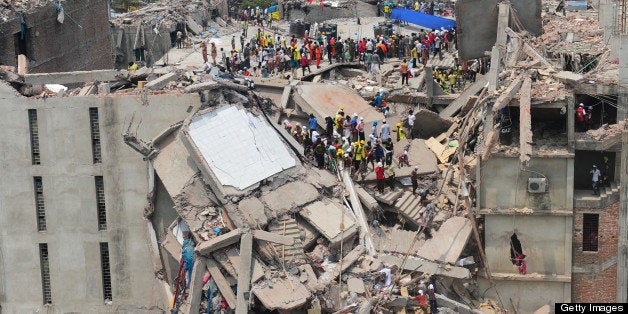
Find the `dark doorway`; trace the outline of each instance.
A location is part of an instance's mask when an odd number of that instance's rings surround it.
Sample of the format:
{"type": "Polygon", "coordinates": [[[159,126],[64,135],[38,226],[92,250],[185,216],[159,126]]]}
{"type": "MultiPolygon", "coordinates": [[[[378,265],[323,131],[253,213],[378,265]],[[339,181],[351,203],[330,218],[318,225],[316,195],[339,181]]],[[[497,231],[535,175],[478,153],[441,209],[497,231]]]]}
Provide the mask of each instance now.
{"type": "Polygon", "coordinates": [[[607,175],[609,183],[614,181],[616,153],[614,152],[586,151],[582,150],[578,150],[575,152],[574,165],[574,189],[591,189],[592,183],[592,176],[590,172],[593,168],[593,165],[596,165],[603,175],[607,175]]]}
{"type": "Polygon", "coordinates": [[[576,121],[576,132],[583,132],[590,129],[597,129],[604,124],[613,124],[617,123],[617,106],[618,100],[617,95],[598,95],[576,94],[575,97],[575,109],[582,103],[587,113],[590,111],[590,121],[587,121],[584,126],[579,125],[577,118],[576,121]]]}
{"type": "Polygon", "coordinates": [[[30,29],[25,29],[24,32],[18,32],[14,34],[14,46],[16,56],[22,54],[26,56],[26,57],[30,59],[32,50],[31,44],[31,40],[30,29]]]}
{"type": "Polygon", "coordinates": [[[599,219],[599,214],[583,214],[583,228],[582,251],[591,251],[595,252],[598,251],[598,241],[599,219]]]}

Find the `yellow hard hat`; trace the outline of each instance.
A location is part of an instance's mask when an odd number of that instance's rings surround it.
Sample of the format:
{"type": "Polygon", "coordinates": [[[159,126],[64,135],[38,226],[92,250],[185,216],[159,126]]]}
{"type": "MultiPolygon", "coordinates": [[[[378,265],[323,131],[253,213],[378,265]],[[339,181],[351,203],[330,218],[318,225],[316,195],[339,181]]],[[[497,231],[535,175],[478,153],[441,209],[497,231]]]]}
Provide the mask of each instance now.
{"type": "Polygon", "coordinates": [[[355,141],[353,145],[357,147],[359,144],[357,141],[356,142],[355,141]]]}
{"type": "Polygon", "coordinates": [[[339,156],[342,156],[344,153],[340,148],[337,152],[338,157],[339,156]]]}
{"type": "Polygon", "coordinates": [[[401,127],[402,126],[401,123],[397,123],[396,125],[397,127],[401,127]]]}
{"type": "Polygon", "coordinates": [[[361,139],[360,144],[365,144],[365,142],[366,141],[362,140],[361,139]]]}
{"type": "Polygon", "coordinates": [[[340,110],[344,110],[344,105],[340,105],[339,108],[340,110]]]}

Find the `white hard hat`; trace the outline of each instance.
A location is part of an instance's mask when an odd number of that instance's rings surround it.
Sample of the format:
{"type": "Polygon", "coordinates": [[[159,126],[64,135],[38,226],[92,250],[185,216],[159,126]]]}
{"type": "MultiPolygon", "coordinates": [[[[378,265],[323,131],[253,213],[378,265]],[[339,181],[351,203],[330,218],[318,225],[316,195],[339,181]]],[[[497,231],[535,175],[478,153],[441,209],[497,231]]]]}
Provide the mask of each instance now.
{"type": "Polygon", "coordinates": [[[434,288],[433,284],[429,284],[428,289],[434,289],[434,288]]]}
{"type": "Polygon", "coordinates": [[[424,294],[423,290],[419,290],[419,294],[422,295],[424,294]]]}

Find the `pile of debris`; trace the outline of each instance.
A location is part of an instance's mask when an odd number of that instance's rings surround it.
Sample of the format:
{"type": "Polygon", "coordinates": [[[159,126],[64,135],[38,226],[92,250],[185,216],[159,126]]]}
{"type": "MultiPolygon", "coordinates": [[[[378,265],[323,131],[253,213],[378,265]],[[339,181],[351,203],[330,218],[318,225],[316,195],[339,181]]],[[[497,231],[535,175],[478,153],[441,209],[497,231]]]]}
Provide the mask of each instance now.
{"type": "Polygon", "coordinates": [[[600,54],[605,48],[603,32],[599,24],[597,15],[592,14],[588,15],[580,14],[567,14],[567,16],[547,15],[543,25],[543,32],[541,36],[529,38],[532,46],[542,51],[547,51],[550,53],[577,53],[595,55],[600,54]]]}
{"type": "Polygon", "coordinates": [[[157,3],[152,3],[137,10],[121,14],[110,22],[117,26],[124,24],[136,26],[139,25],[148,25],[152,27],[171,27],[180,22],[185,22],[189,16],[201,11],[208,11],[210,8],[209,2],[202,0],[185,1],[177,0],[163,0],[157,3]]]}
{"type": "MultiPolygon", "coordinates": [[[[39,8],[47,5],[54,6],[55,1],[47,0],[0,0],[0,18],[4,23],[11,19],[19,18],[19,14],[26,14],[31,12],[39,8]]],[[[60,2],[62,5],[65,0],[61,0],[60,2]]]]}

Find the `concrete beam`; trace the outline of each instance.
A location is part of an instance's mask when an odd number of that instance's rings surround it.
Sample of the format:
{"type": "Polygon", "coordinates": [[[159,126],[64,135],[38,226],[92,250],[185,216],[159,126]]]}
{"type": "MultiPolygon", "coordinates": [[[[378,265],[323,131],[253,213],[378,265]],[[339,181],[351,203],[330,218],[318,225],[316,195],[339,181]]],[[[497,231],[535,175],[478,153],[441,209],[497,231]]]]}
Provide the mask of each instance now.
{"type": "Polygon", "coordinates": [[[365,214],[358,196],[355,190],[351,176],[349,171],[341,170],[344,186],[345,184],[345,189],[349,191],[349,196],[351,203],[351,208],[360,226],[360,239],[362,239],[365,247],[368,253],[372,258],[377,253],[372,240],[368,226],[366,214],[365,214]]]}
{"type": "Polygon", "coordinates": [[[237,297],[236,314],[248,314],[248,307],[250,290],[253,259],[252,252],[253,254],[253,237],[252,233],[246,233],[241,237],[240,248],[240,263],[238,272],[237,287],[237,297]]]}
{"type": "Polygon", "coordinates": [[[216,237],[207,241],[201,243],[194,249],[198,254],[206,256],[212,252],[221,248],[237,243],[240,239],[242,235],[245,231],[244,229],[236,229],[224,234],[216,237]]]}
{"type": "Polygon", "coordinates": [[[182,311],[185,313],[198,313],[200,309],[200,305],[201,299],[203,292],[203,279],[205,272],[207,268],[206,259],[197,257],[195,260],[194,266],[192,272],[191,280],[190,284],[188,301],[190,302],[184,305],[189,309],[182,311]]]}
{"type": "Polygon", "coordinates": [[[524,79],[520,94],[520,147],[519,151],[520,155],[520,161],[522,165],[527,166],[530,160],[532,153],[532,148],[531,144],[533,140],[532,138],[531,121],[531,98],[531,79],[529,76],[524,79]]]}
{"type": "Polygon", "coordinates": [[[253,235],[256,239],[279,244],[290,246],[294,244],[294,238],[289,236],[285,236],[265,231],[261,230],[254,230],[253,235]]]}
{"type": "Polygon", "coordinates": [[[512,99],[520,89],[524,79],[523,75],[519,75],[518,77],[513,80],[503,93],[496,99],[492,109],[493,112],[497,112],[501,109],[509,105],[509,104],[512,99]]]}
{"type": "Polygon", "coordinates": [[[116,70],[96,70],[92,71],[59,72],[49,73],[28,74],[24,75],[24,83],[32,85],[55,84],[66,84],[92,82],[99,81],[99,82],[114,81],[118,80],[117,76],[120,72],[116,70]]]}
{"type": "Polygon", "coordinates": [[[167,86],[167,84],[178,79],[179,76],[175,73],[170,73],[163,75],[156,79],[148,82],[145,86],[146,89],[154,90],[158,90],[163,88],[167,86]]]}
{"type": "Polygon", "coordinates": [[[236,296],[233,292],[231,287],[228,281],[224,276],[220,270],[216,261],[212,258],[207,258],[206,261],[207,268],[221,293],[226,300],[228,304],[232,309],[236,308],[236,296]]]}
{"type": "Polygon", "coordinates": [[[471,308],[471,307],[448,298],[445,296],[441,294],[435,294],[437,300],[439,305],[448,308],[452,309],[455,313],[466,314],[484,313],[480,311],[471,308]]]}

